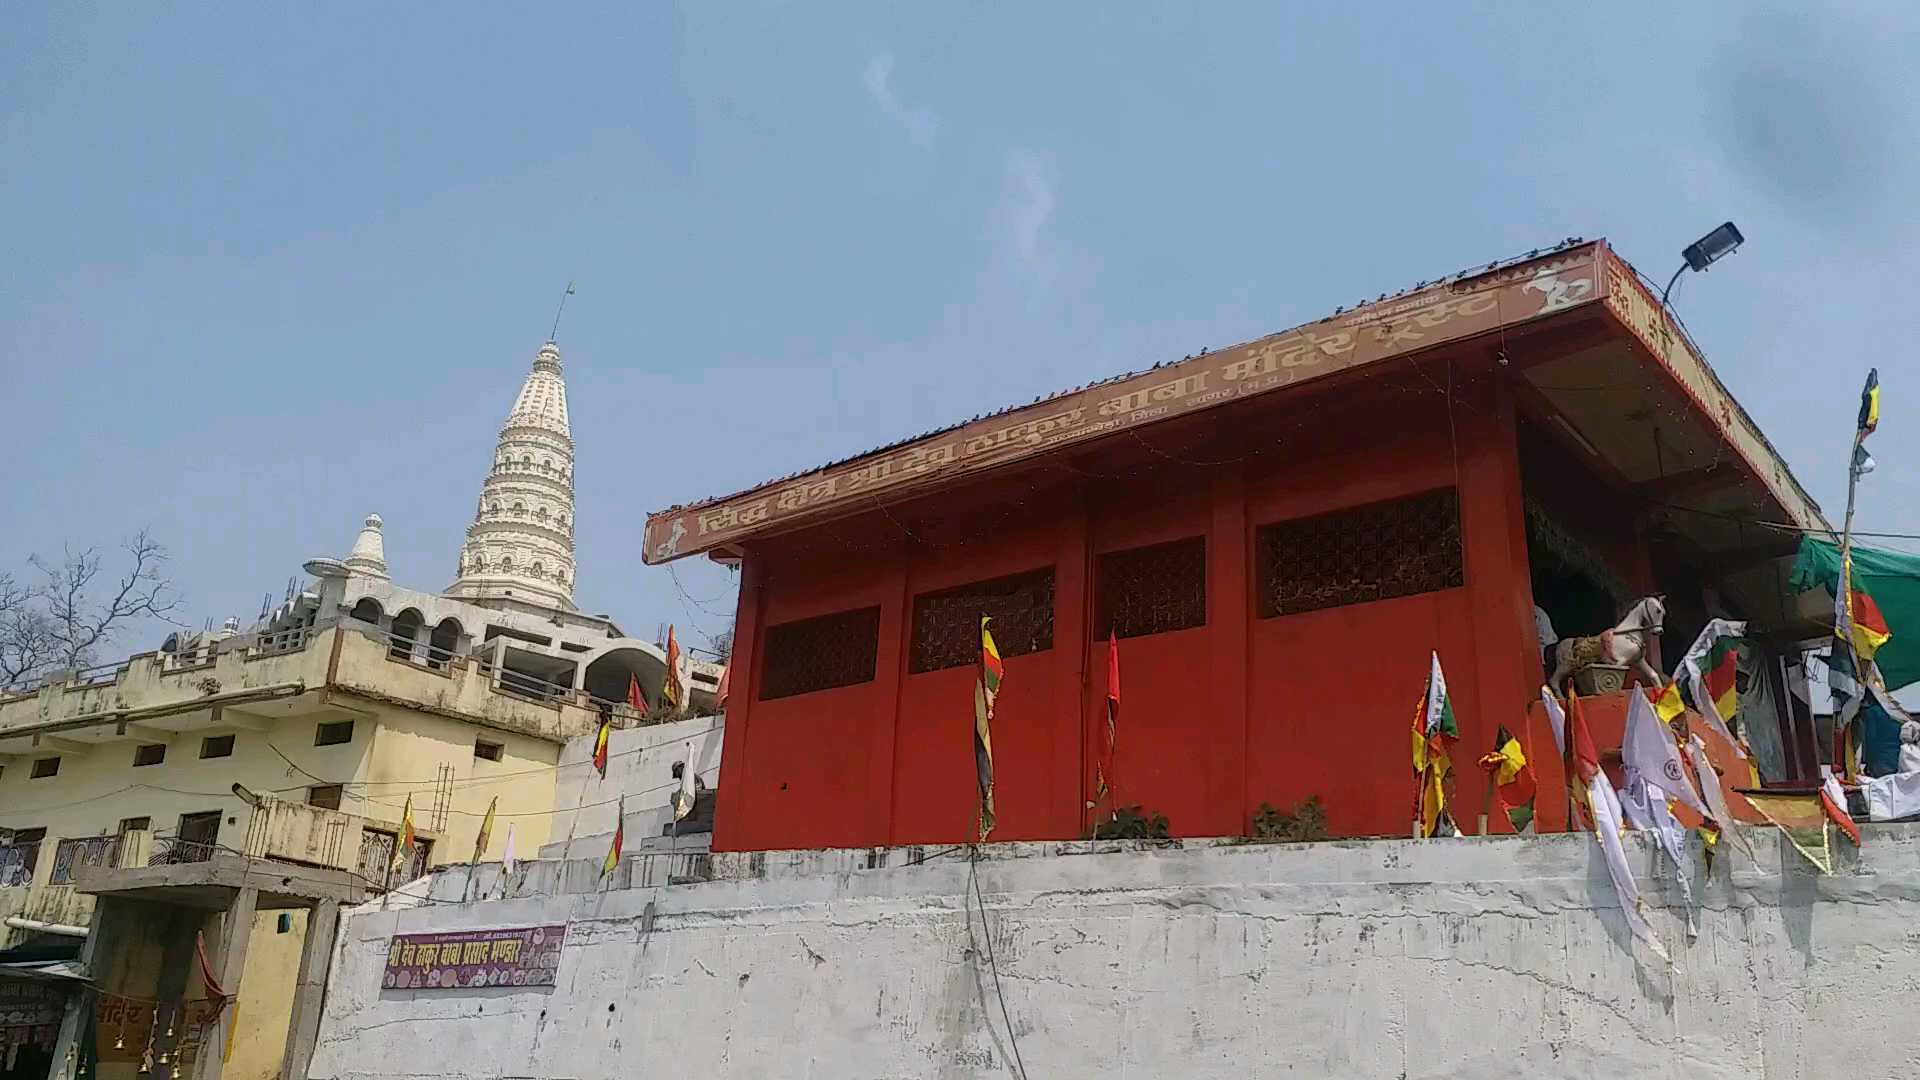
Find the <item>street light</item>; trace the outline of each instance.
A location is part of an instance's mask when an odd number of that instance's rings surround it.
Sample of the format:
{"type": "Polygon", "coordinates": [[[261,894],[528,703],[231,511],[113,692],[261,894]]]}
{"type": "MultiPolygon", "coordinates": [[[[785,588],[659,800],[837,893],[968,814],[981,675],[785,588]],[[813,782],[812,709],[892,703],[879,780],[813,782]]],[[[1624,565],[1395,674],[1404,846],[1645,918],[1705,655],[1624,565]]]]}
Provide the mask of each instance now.
{"type": "Polygon", "coordinates": [[[1683,250],[1683,264],[1670,279],[1662,293],[1661,304],[1665,308],[1668,297],[1681,274],[1689,270],[1697,272],[1705,271],[1711,264],[1736,251],[1744,241],[1744,237],[1734,224],[1729,220],[1683,250]]]}

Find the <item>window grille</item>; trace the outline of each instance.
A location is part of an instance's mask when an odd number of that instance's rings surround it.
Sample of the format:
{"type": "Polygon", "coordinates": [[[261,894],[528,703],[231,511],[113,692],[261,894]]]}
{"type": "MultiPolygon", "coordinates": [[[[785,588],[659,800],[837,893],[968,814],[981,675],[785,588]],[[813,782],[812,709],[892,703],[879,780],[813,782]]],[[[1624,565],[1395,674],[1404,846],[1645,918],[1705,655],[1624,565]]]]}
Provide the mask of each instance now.
{"type": "Polygon", "coordinates": [[[1464,581],[1457,491],[1447,488],[1305,518],[1260,526],[1256,532],[1258,615],[1267,618],[1461,587],[1464,581]]]}
{"type": "Polygon", "coordinates": [[[914,623],[909,672],[916,674],[976,664],[980,656],[980,619],[982,615],[992,618],[991,629],[1001,656],[1012,657],[1053,648],[1055,575],[1052,567],[973,583],[920,595],[914,598],[914,623]]]}
{"type": "Polygon", "coordinates": [[[1203,626],[1206,622],[1206,544],[1204,536],[1103,554],[1098,559],[1095,637],[1106,638],[1110,632],[1124,639],[1203,626]]]}
{"type": "Polygon", "coordinates": [[[871,681],[875,677],[880,613],[878,606],[821,616],[769,627],[766,636],[766,653],[761,696],[764,701],[871,681]]]}

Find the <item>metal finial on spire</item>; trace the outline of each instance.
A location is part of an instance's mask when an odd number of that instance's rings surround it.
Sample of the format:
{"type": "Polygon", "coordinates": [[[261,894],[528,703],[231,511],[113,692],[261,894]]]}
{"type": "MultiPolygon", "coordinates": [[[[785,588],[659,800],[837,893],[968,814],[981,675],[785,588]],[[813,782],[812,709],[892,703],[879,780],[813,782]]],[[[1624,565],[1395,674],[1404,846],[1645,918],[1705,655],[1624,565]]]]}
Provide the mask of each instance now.
{"type": "Polygon", "coordinates": [[[549,338],[549,342],[557,342],[557,331],[567,297],[575,294],[575,287],[574,282],[570,280],[556,311],[556,315],[549,338]]]}

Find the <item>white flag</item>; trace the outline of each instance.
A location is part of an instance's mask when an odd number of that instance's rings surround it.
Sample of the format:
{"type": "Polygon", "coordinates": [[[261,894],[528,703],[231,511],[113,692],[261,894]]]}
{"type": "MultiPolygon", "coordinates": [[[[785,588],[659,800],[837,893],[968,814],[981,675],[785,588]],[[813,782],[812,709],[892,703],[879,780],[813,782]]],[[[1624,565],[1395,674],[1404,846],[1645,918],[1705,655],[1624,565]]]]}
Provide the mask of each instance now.
{"type": "Polygon", "coordinates": [[[1643,693],[1630,693],[1622,750],[1623,761],[1628,779],[1636,772],[1650,784],[1706,818],[1714,817],[1687,777],[1677,745],[1669,728],[1659,720],[1643,693]]]}
{"type": "Polygon", "coordinates": [[[1745,834],[1735,830],[1735,823],[1714,767],[1708,757],[1704,743],[1698,736],[1692,736],[1685,751],[1700,781],[1706,800],[1713,812],[1712,819],[1722,836],[1729,840],[1751,860],[1757,861],[1753,850],[1745,834]]]}
{"type": "Polygon", "coordinates": [[[1627,820],[1638,830],[1651,834],[1675,866],[1686,914],[1686,927],[1689,940],[1697,937],[1698,931],[1693,913],[1694,905],[1688,870],[1691,861],[1687,844],[1687,830],[1672,814],[1665,794],[1637,771],[1629,769],[1624,776],[1624,788],[1621,799],[1627,820]]]}
{"type": "Polygon", "coordinates": [[[691,814],[695,805],[696,792],[695,779],[697,770],[694,755],[694,743],[690,741],[686,744],[686,756],[682,765],[681,786],[675,793],[672,800],[673,817],[676,822],[683,820],[691,814]]]}
{"type": "Polygon", "coordinates": [[[509,822],[504,843],[503,858],[503,870],[506,875],[514,874],[516,864],[515,851],[515,823],[509,822]]]}
{"type": "MultiPolygon", "coordinates": [[[[1622,911],[1630,930],[1664,961],[1671,962],[1669,955],[1646,919],[1642,900],[1627,861],[1622,840],[1624,826],[1620,801],[1605,773],[1599,772],[1587,789],[1588,801],[1594,815],[1596,840],[1601,850],[1622,911]]],[[[1543,687],[1542,700],[1563,756],[1567,742],[1565,713],[1551,690],[1543,687]]],[[[1581,783],[1577,777],[1569,776],[1569,784],[1581,783]]]]}

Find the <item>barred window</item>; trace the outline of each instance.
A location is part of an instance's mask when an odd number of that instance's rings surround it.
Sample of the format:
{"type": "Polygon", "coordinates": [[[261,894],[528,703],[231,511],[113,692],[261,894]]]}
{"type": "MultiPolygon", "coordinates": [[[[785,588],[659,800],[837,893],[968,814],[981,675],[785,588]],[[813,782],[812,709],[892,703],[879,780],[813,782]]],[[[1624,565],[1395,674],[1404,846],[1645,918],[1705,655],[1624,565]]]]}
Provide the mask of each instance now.
{"type": "Polygon", "coordinates": [[[1202,626],[1206,624],[1206,538],[1196,537],[1105,554],[1098,557],[1095,637],[1104,639],[1111,633],[1123,638],[1155,634],[1202,626]]]}
{"type": "Polygon", "coordinates": [[[878,606],[810,618],[769,627],[766,634],[766,657],[763,670],[761,699],[768,700],[872,681],[876,675],[879,611],[878,606]]]}
{"type": "Polygon", "coordinates": [[[916,674],[969,665],[978,662],[981,646],[979,622],[982,615],[992,618],[991,629],[1002,657],[1012,657],[1053,648],[1055,572],[1051,567],[922,594],[914,598],[912,642],[909,671],[916,674]]]}
{"type": "Polygon", "coordinates": [[[1259,527],[1255,539],[1259,617],[1267,618],[1436,591],[1463,585],[1463,567],[1457,491],[1449,488],[1259,527]]]}

